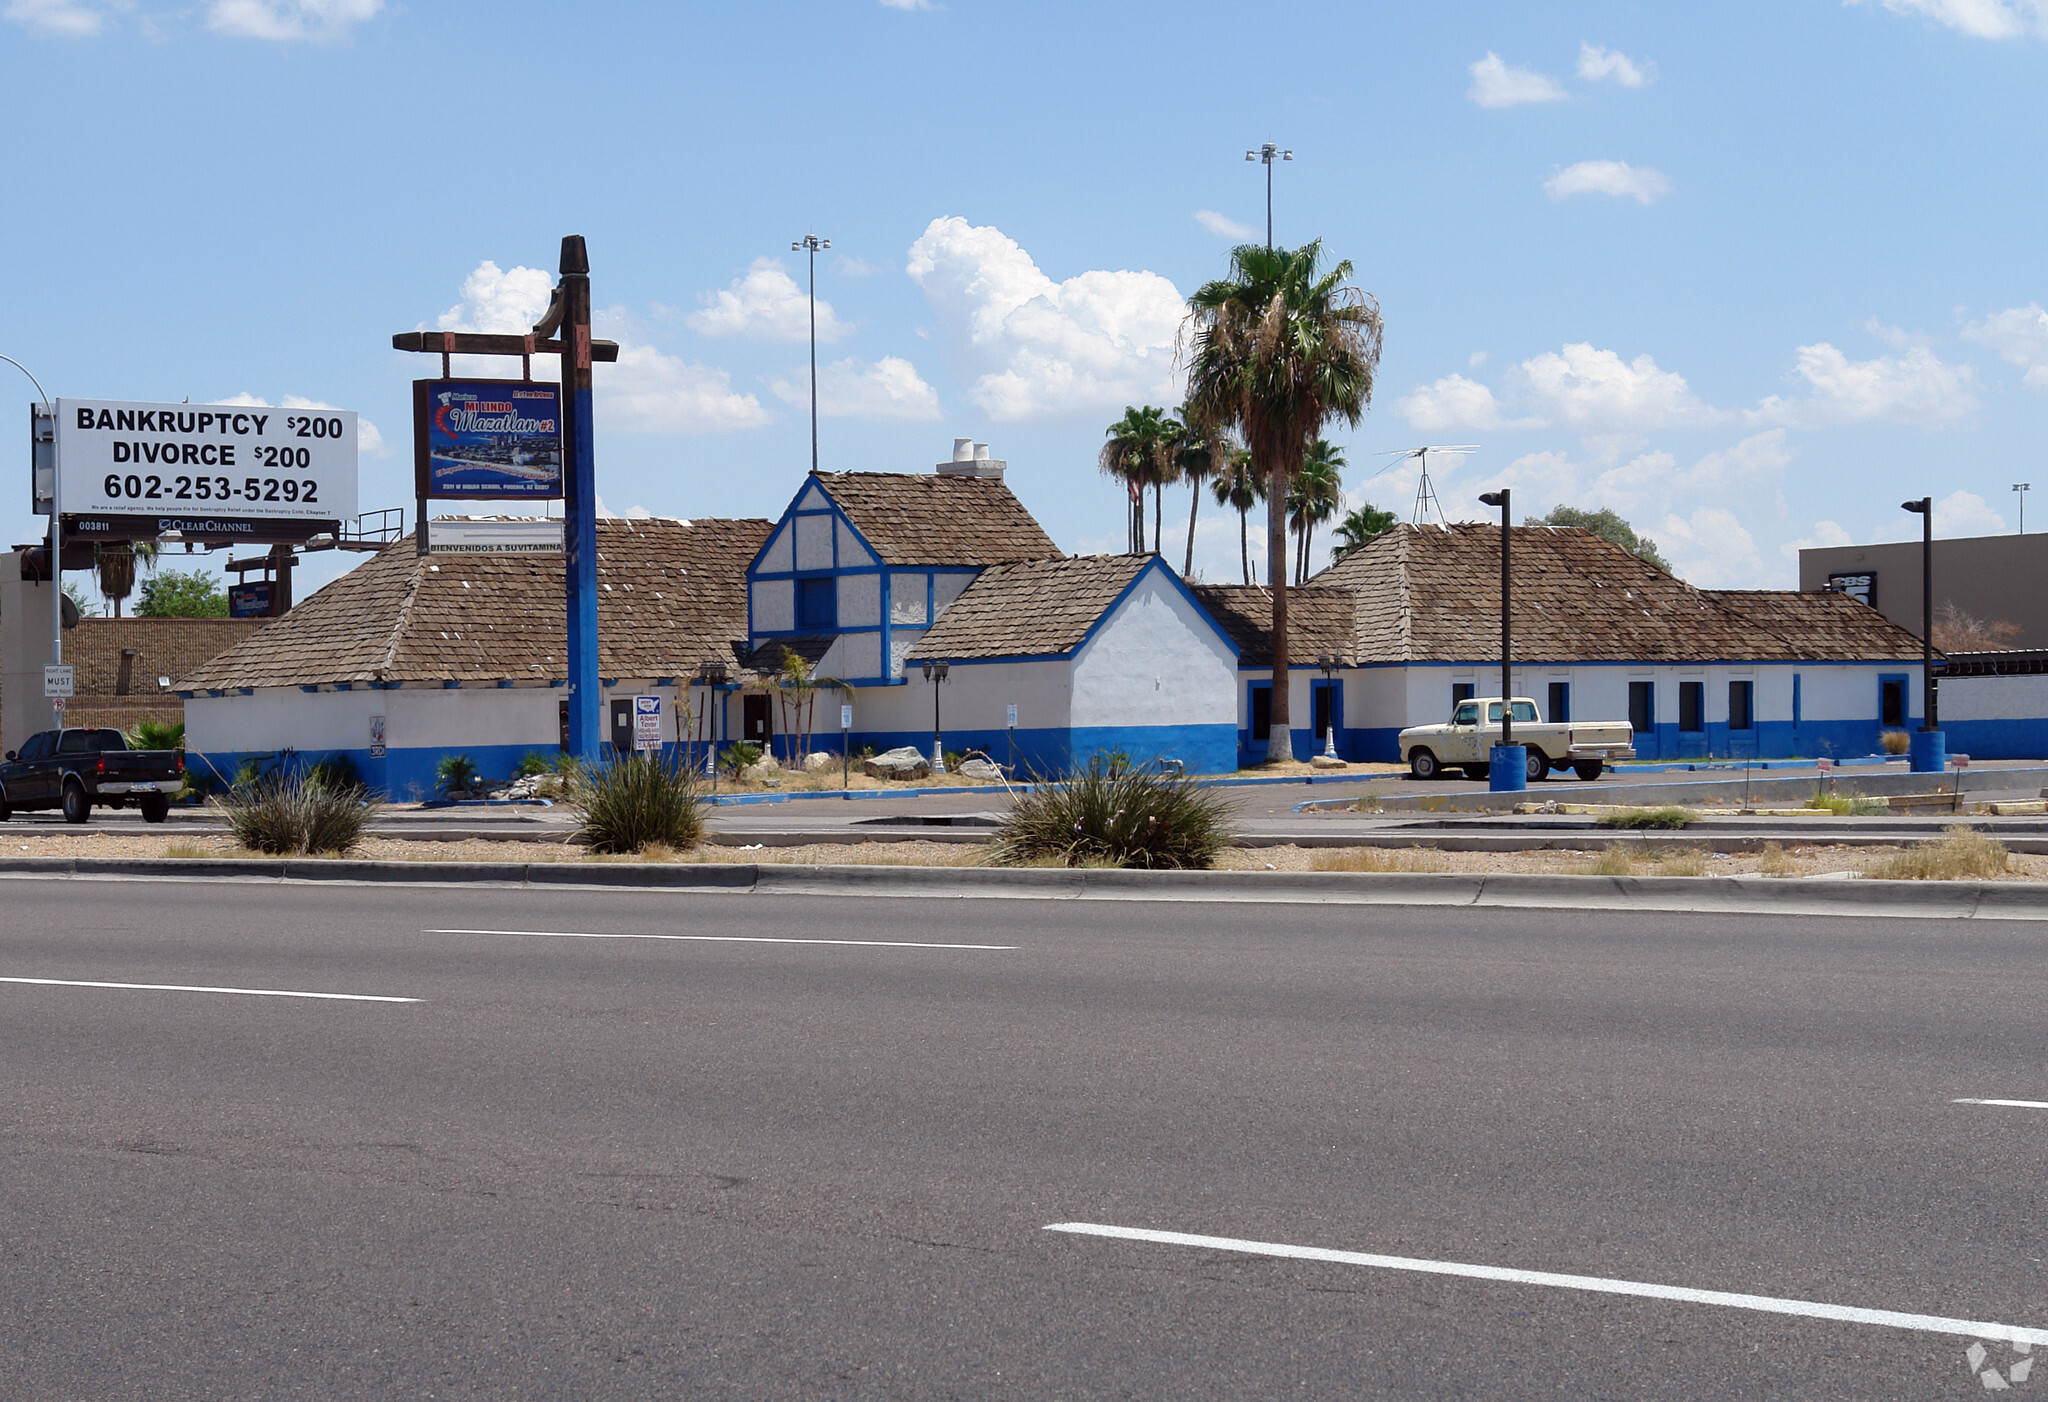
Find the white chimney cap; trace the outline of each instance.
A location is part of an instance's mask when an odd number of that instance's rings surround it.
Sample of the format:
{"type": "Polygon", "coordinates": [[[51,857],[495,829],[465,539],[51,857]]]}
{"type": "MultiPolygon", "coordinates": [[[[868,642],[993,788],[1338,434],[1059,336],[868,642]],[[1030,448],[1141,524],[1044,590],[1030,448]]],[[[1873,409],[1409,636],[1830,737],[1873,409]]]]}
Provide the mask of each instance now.
{"type": "Polygon", "coordinates": [[[954,442],[952,460],[956,462],[964,462],[973,460],[974,455],[971,437],[955,437],[954,442]]]}
{"type": "Polygon", "coordinates": [[[988,443],[976,441],[973,445],[972,457],[974,461],[981,462],[988,461],[990,456],[988,443]]]}

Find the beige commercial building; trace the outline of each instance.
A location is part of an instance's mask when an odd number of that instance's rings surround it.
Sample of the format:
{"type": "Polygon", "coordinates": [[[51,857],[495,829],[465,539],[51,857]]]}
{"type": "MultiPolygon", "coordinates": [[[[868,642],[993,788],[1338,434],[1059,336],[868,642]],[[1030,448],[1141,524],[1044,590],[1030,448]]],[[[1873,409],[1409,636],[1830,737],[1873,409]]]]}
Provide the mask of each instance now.
{"type": "MultiPolygon", "coordinates": [[[[2048,534],[2008,535],[1934,540],[1932,549],[1933,601],[1938,626],[1947,604],[1987,625],[2011,624],[1994,645],[2010,648],[2048,648],[2048,534]]],[[[1799,588],[1811,592],[1835,587],[1870,604],[1894,623],[1918,636],[1922,635],[1922,544],[1916,542],[1804,549],[1800,553],[1799,588]]]]}

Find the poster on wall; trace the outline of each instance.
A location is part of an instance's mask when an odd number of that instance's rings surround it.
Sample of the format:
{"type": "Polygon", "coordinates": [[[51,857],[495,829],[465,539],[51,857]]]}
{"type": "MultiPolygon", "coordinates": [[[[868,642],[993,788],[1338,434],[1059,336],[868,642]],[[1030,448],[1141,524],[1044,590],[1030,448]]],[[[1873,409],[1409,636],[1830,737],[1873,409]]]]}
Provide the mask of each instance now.
{"type": "Polygon", "coordinates": [[[423,498],[559,498],[563,495],[560,396],[558,385],[521,381],[452,379],[414,381],[416,495],[423,498]]]}

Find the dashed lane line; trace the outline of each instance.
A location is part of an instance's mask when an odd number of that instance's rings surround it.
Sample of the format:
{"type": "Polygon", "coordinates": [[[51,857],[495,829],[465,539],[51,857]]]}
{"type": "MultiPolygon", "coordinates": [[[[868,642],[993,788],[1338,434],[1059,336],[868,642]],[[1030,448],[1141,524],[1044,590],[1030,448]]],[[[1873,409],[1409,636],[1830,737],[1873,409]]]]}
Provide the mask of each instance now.
{"type": "Polygon", "coordinates": [[[634,939],[694,942],[733,942],[801,945],[856,946],[991,951],[1016,950],[1017,946],[1007,945],[781,937],[721,936],[684,934],[579,932],[471,929],[428,929],[422,933],[591,939],[634,939]]]}
{"type": "Polygon", "coordinates": [[[177,985],[19,977],[0,977],[0,983],[23,985],[215,994],[403,1004],[423,1001],[412,997],[229,987],[177,985]]]}

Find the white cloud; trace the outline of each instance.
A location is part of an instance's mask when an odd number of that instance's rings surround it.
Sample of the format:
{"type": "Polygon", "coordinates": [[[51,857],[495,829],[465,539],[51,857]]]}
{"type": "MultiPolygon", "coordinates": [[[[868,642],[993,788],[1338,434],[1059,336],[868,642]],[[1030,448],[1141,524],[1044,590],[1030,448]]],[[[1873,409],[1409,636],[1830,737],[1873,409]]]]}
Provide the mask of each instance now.
{"type": "Polygon", "coordinates": [[[1394,408],[1406,417],[1413,428],[1430,433],[1460,430],[1485,430],[1542,426],[1540,420],[1503,420],[1493,391],[1486,385],[1455,373],[1412,391],[1395,403],[1394,408]]]}
{"type": "Polygon", "coordinates": [[[1901,328],[1887,324],[1872,316],[1865,321],[1864,329],[1876,339],[1898,350],[1931,346],[1935,338],[1924,333],[1908,332],[1901,328]]]}
{"type": "Polygon", "coordinates": [[[499,334],[525,334],[546,312],[555,280],[543,270],[520,266],[504,271],[492,260],[484,260],[463,282],[460,302],[437,318],[439,330],[499,334]]]}
{"type": "Polygon", "coordinates": [[[1516,373],[1530,400],[1549,420],[1587,432],[1637,431],[1709,422],[1719,416],[1692,392],[1683,376],[1660,369],[1647,353],[1625,363],[1615,351],[1596,348],[1586,343],[1573,343],[1522,362],[1516,373]]]}
{"type": "Polygon", "coordinates": [[[1489,353],[1483,350],[1479,350],[1471,353],[1468,357],[1468,368],[1476,370],[1484,366],[1489,358],[1489,353]]]}
{"type": "Polygon", "coordinates": [[[1631,166],[1625,162],[1609,160],[1582,161],[1558,171],[1544,183],[1544,189],[1551,199],[1560,201],[1581,194],[1600,194],[1635,199],[1645,206],[1671,193],[1674,186],[1665,174],[1652,168],[1631,166]]]}
{"type": "Polygon", "coordinates": [[[597,422],[609,429],[631,433],[684,434],[726,432],[763,426],[771,417],[754,395],[736,392],[725,370],[664,354],[650,345],[622,343],[616,364],[598,367],[594,378],[598,409],[597,422]]]}
{"type": "Polygon", "coordinates": [[[1844,546],[1854,544],[1853,539],[1849,532],[1837,522],[1823,519],[1815,522],[1811,532],[1807,537],[1786,541],[1780,547],[1780,553],[1788,563],[1796,569],[1799,555],[1802,550],[1844,546]]]}
{"type": "Polygon", "coordinates": [[[130,8],[124,4],[96,4],[78,0],[10,0],[3,11],[4,17],[36,32],[67,37],[88,37],[102,32],[113,10],[130,8]]]}
{"type": "Polygon", "coordinates": [[[2008,309],[1966,326],[1962,334],[1964,338],[1981,344],[1994,351],[2010,364],[2026,367],[2022,383],[2032,389],[2048,391],[2048,312],[2036,302],[2025,307],[2008,309]]]}
{"type": "MultiPolygon", "coordinates": [[[[1989,506],[1981,496],[1966,490],[1958,490],[1934,502],[1934,535],[1941,538],[1959,538],[2003,534],[2010,529],[2004,517],[1989,506]]],[[[1899,542],[1920,541],[1923,536],[1922,518],[1917,515],[1901,512],[1873,534],[1876,542],[1899,542]]]]}
{"type": "Polygon", "coordinates": [[[1518,105],[1563,100],[1568,96],[1567,91],[1550,76],[1528,69],[1511,67],[1490,50],[1484,58],[1469,65],[1472,84],[1466,96],[1476,104],[1488,108],[1504,108],[1518,105]]]}
{"type": "Polygon", "coordinates": [[[1851,361],[1831,344],[1821,343],[1798,348],[1796,372],[1813,390],[1804,400],[1770,396],[1747,416],[1754,422],[1810,427],[1881,420],[1922,425],[1950,422],[1978,409],[1973,367],[1945,363],[1924,347],[1915,347],[1898,356],[1885,356],[1865,361],[1851,361]]]}
{"type": "Polygon", "coordinates": [[[1669,513],[1655,529],[1655,539],[1679,576],[1700,588],[1755,588],[1766,571],[1754,538],[1733,513],[1721,507],[1698,507],[1687,516],[1669,513]]]}
{"type": "MultiPolygon", "coordinates": [[[[2048,0],[1879,0],[1885,9],[1895,14],[1921,16],[1970,37],[2000,40],[2024,37],[2028,34],[2048,35],[2048,0]]],[[[1862,4],[1870,0],[1844,0],[1844,4],[1862,4]]]]}
{"type": "Polygon", "coordinates": [[[907,11],[929,11],[943,8],[929,0],[878,0],[883,7],[907,11]]]}
{"type": "MultiPolygon", "coordinates": [[[[379,457],[388,456],[388,450],[381,433],[375,424],[358,413],[358,453],[379,457]]],[[[322,401],[290,394],[283,396],[278,406],[287,409],[310,409],[333,410],[343,407],[322,401]]],[[[215,404],[248,407],[271,407],[271,401],[244,391],[232,396],[211,401],[215,404]]]]}
{"type": "Polygon", "coordinates": [[[1193,217],[1208,232],[1218,237],[1247,241],[1257,238],[1261,231],[1254,227],[1232,219],[1220,213],[1206,209],[1196,211],[1193,217]]]}
{"type": "Polygon", "coordinates": [[[864,277],[876,275],[889,270],[885,264],[874,262],[853,255],[843,255],[834,259],[832,265],[833,271],[843,277],[864,277]]]}
{"type": "Polygon", "coordinates": [[[910,249],[906,272],[926,292],[952,345],[978,374],[969,398],[993,418],[1007,421],[1113,410],[1131,402],[1177,403],[1182,392],[1174,363],[1176,337],[1185,312],[1184,299],[1170,280],[1146,271],[1089,271],[1056,284],[1016,242],[994,227],[969,225],[962,217],[935,218],[910,249]]]}
{"type": "MultiPolygon", "coordinates": [[[[701,309],[684,318],[697,332],[714,337],[738,336],[777,341],[806,341],[810,333],[810,306],[805,287],[799,285],[777,258],[762,257],[725,289],[700,295],[701,309]]],[[[817,334],[820,342],[832,342],[849,333],[853,327],[839,320],[829,302],[817,300],[817,334]]]]}
{"type": "Polygon", "coordinates": [[[596,499],[596,516],[602,519],[651,520],[653,514],[643,505],[631,505],[622,512],[612,510],[606,503],[600,493],[596,499]]]}
{"type": "Polygon", "coordinates": [[[1576,74],[1583,80],[1594,82],[1610,80],[1624,87],[1639,89],[1655,79],[1655,64],[1647,61],[1638,62],[1621,53],[1590,44],[1582,41],[1576,74]]]}
{"type": "MultiPolygon", "coordinates": [[[[820,368],[818,380],[819,416],[875,421],[930,421],[940,416],[936,391],[920,378],[910,361],[897,357],[885,357],[871,364],[852,357],[820,368]]],[[[810,390],[808,376],[800,371],[771,381],[774,392],[787,402],[808,409],[810,390]]]]}
{"type": "Polygon", "coordinates": [[[218,32],[235,36],[277,41],[330,41],[345,38],[351,29],[375,17],[383,8],[383,0],[212,0],[207,12],[207,26],[218,32]]]}

